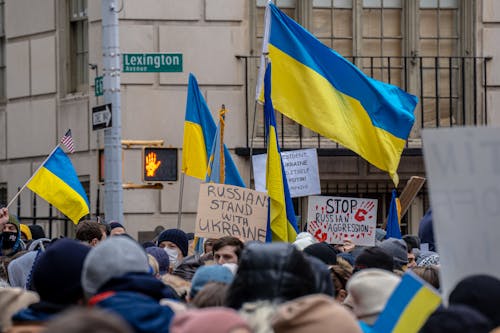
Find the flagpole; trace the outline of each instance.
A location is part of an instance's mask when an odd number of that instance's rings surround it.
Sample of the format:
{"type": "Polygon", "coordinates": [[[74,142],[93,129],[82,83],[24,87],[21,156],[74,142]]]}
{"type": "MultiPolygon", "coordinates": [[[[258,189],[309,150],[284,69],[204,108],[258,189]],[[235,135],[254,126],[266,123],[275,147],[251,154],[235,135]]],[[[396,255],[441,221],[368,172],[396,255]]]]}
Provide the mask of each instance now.
{"type": "Polygon", "coordinates": [[[181,224],[182,206],[183,193],[184,181],[184,177],[185,175],[183,171],[181,174],[180,186],[179,199],[178,218],[177,225],[177,229],[179,229],[181,228],[181,224]]]}
{"type": "Polygon", "coordinates": [[[219,180],[221,184],[225,184],[225,174],[224,143],[224,134],[225,118],[225,114],[226,110],[224,105],[223,103],[220,111],[219,111],[220,133],[220,160],[219,164],[220,174],[220,178],[219,180]]]}
{"type": "Polygon", "coordinates": [[[33,178],[43,166],[47,160],[51,157],[56,150],[56,149],[60,147],[60,142],[40,165],[37,169],[32,175],[26,182],[22,187],[11,200],[8,204],[6,208],[9,208],[14,201],[15,201],[22,191],[23,190],[25,189],[27,185],[33,178]]]}

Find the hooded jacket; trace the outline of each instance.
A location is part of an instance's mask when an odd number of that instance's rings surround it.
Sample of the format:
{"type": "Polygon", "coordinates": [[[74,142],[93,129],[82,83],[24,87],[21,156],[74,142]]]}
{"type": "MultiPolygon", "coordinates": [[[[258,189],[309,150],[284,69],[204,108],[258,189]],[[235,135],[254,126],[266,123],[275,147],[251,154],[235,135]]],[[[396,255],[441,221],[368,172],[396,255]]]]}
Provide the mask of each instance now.
{"type": "Polygon", "coordinates": [[[163,306],[159,304],[159,300],[165,298],[172,298],[176,296],[173,290],[151,275],[144,273],[132,273],[119,277],[113,278],[100,288],[97,294],[89,300],[89,305],[94,306],[113,311],[127,321],[136,333],[153,333],[161,332],[168,333],[170,323],[174,313],[168,306],[163,306]]]}
{"type": "Polygon", "coordinates": [[[238,271],[228,291],[227,302],[228,306],[235,309],[240,309],[243,304],[247,302],[252,302],[260,300],[268,300],[275,303],[281,303],[301,296],[316,293],[315,276],[309,262],[301,252],[292,245],[287,243],[280,243],[262,244],[252,243],[245,247],[241,256],[238,271]]]}

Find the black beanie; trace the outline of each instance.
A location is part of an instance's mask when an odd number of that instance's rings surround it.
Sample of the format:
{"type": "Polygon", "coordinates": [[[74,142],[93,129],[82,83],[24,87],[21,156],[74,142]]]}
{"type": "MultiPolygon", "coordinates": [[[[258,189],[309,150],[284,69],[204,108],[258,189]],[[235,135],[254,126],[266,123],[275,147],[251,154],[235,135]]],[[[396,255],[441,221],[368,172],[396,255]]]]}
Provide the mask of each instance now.
{"type": "Polygon", "coordinates": [[[169,229],[164,231],[159,235],[157,243],[158,247],[163,241],[169,241],[175,244],[181,251],[183,255],[183,256],[187,256],[188,252],[188,238],[185,232],[179,229],[169,229]]]}
{"type": "Polygon", "coordinates": [[[91,248],[77,241],[70,239],[59,239],[52,244],[45,252],[41,253],[34,266],[32,276],[32,281],[35,291],[37,291],[42,301],[58,304],[75,304],[83,295],[83,291],[81,283],[81,274],[84,260],[89,252],[91,248]]]}
{"type": "Polygon", "coordinates": [[[362,251],[355,260],[354,268],[356,271],[367,268],[377,268],[382,269],[393,272],[394,260],[392,256],[387,253],[381,248],[376,246],[376,247],[367,248],[362,251]]]}
{"type": "Polygon", "coordinates": [[[464,305],[451,305],[447,308],[441,308],[437,310],[429,317],[424,325],[419,332],[422,333],[436,333],[449,332],[472,333],[489,333],[494,327],[487,317],[474,309],[464,305]]]}
{"type": "Polygon", "coordinates": [[[337,259],[337,251],[331,246],[324,242],[312,244],[304,248],[303,252],[315,257],[321,260],[327,265],[335,265],[337,262],[336,257],[337,259]]]}
{"type": "Polygon", "coordinates": [[[487,275],[474,275],[465,278],[459,282],[449,296],[449,304],[461,304],[466,305],[480,312],[491,320],[495,327],[500,326],[500,280],[495,277],[487,275]]]}

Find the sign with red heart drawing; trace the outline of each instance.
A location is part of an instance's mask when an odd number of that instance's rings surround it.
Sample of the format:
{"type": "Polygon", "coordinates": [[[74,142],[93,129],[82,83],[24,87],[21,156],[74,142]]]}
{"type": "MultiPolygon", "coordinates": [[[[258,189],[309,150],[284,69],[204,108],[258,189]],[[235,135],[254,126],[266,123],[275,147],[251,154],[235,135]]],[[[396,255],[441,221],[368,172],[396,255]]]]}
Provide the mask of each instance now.
{"type": "Polygon", "coordinates": [[[376,226],[378,201],[376,199],[341,197],[319,196],[310,196],[308,200],[307,231],[313,235],[319,241],[334,244],[342,244],[345,239],[350,239],[354,244],[364,246],[375,246],[375,230],[376,226]]]}

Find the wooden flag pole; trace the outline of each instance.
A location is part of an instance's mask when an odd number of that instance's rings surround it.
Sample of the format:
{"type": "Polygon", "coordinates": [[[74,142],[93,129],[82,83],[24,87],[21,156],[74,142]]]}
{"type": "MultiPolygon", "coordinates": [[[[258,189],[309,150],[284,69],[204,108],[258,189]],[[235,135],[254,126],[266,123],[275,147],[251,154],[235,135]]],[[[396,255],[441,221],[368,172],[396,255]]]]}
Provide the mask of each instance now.
{"type": "Polygon", "coordinates": [[[219,165],[220,171],[220,183],[223,184],[225,183],[225,166],[224,145],[224,137],[225,115],[226,111],[224,103],[223,105],[222,103],[221,110],[219,111],[220,131],[220,167],[219,165]]]}

